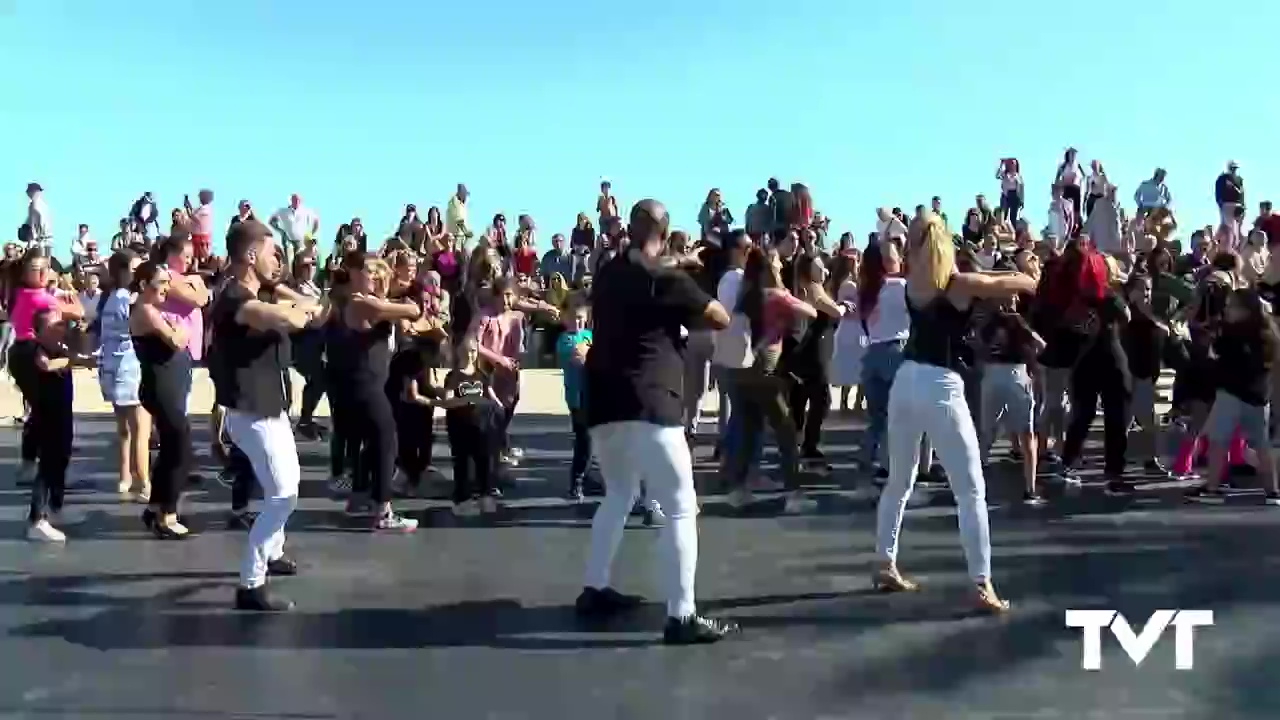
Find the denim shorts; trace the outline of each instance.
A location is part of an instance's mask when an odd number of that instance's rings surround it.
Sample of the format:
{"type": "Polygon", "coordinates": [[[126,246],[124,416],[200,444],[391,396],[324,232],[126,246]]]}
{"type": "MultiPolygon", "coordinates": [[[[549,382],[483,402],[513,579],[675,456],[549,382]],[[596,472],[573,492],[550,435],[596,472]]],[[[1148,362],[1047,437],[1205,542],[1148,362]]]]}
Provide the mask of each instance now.
{"type": "Polygon", "coordinates": [[[1230,441],[1234,432],[1238,426],[1247,444],[1255,449],[1269,446],[1269,435],[1268,426],[1269,406],[1248,404],[1235,396],[1220,390],[1216,394],[1205,428],[1208,441],[1215,445],[1225,445],[1230,441]]]}

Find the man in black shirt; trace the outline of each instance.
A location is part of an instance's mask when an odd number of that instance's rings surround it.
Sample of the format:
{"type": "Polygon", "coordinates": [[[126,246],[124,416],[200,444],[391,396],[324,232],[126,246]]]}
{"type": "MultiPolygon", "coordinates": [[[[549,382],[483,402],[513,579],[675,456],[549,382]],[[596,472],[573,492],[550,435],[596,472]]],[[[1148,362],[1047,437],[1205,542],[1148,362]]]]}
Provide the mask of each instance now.
{"type": "Polygon", "coordinates": [[[576,604],[579,614],[594,618],[606,617],[637,607],[640,598],[623,595],[610,587],[610,569],[631,507],[643,483],[650,499],[658,501],[670,520],[661,530],[660,551],[669,590],[664,640],[672,645],[713,642],[736,629],[736,625],[697,616],[694,599],[697,553],[697,499],[693,483],[692,460],[682,424],[684,367],[681,355],[681,328],[727,328],[730,319],[724,308],[700,289],[690,276],[660,259],[669,237],[669,219],[664,205],[653,200],[642,200],[630,212],[629,248],[601,268],[593,297],[594,339],[585,364],[586,412],[593,445],[608,491],[594,518],[585,587],[576,604]]]}
{"type": "Polygon", "coordinates": [[[772,235],[775,242],[779,242],[790,230],[796,210],[796,201],[792,192],[782,188],[776,179],[770,179],[768,185],[771,192],[769,203],[773,210],[773,216],[772,235]]]}
{"type": "Polygon", "coordinates": [[[297,502],[300,468],[288,413],[289,403],[283,376],[290,364],[290,334],[311,324],[319,314],[319,307],[274,303],[274,285],[281,277],[281,265],[271,229],[252,219],[235,225],[227,233],[228,281],[211,310],[211,326],[214,342],[209,364],[218,406],[226,407],[225,430],[232,443],[248,458],[263,492],[263,507],[252,527],[235,600],[236,609],[258,611],[281,611],[293,608],[291,601],[268,594],[265,582],[268,575],[296,575],[297,565],[284,555],[284,527],[297,502]]]}

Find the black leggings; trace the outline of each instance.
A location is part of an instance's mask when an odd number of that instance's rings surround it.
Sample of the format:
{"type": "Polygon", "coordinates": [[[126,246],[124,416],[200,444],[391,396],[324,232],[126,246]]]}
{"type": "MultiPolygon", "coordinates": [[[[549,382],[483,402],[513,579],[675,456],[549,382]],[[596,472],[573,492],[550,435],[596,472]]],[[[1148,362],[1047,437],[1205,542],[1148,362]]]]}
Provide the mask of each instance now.
{"type": "Polygon", "coordinates": [[[334,383],[329,386],[333,389],[329,392],[330,410],[332,425],[330,437],[330,454],[331,476],[340,477],[350,471],[353,482],[360,479],[361,471],[359,459],[360,445],[357,432],[352,428],[353,421],[349,389],[340,391],[341,385],[334,383]]]}
{"type": "Polygon", "coordinates": [[[472,417],[462,417],[455,413],[452,417],[446,416],[446,427],[451,450],[454,475],[453,502],[458,503],[492,494],[493,478],[499,446],[499,434],[494,426],[494,416],[500,414],[502,410],[491,410],[483,406],[471,408],[472,417]]]}
{"type": "Polygon", "coordinates": [[[397,464],[407,477],[411,485],[415,487],[420,483],[422,475],[431,464],[434,440],[433,409],[412,403],[398,401],[393,404],[393,408],[397,438],[397,464]]]}
{"type": "Polygon", "coordinates": [[[574,438],[573,445],[573,454],[571,462],[571,487],[579,490],[591,460],[591,442],[585,409],[571,409],[570,414],[574,438]]]}
{"type": "Polygon", "coordinates": [[[325,366],[323,338],[318,336],[304,335],[293,340],[294,366],[305,382],[302,392],[299,421],[304,424],[312,422],[315,411],[326,390],[326,370],[325,366]]]}
{"type": "MultiPolygon", "coordinates": [[[[36,344],[34,340],[22,340],[16,342],[10,347],[7,360],[8,369],[21,393],[28,410],[34,410],[37,372],[35,361],[36,344]]],[[[34,412],[28,412],[28,418],[24,421],[21,436],[21,459],[24,464],[34,463],[38,460],[39,446],[39,419],[34,412]]]]}
{"type": "Polygon", "coordinates": [[[67,469],[71,458],[73,430],[73,397],[71,391],[58,387],[50,387],[35,397],[29,418],[40,428],[32,436],[37,445],[38,468],[33,481],[28,520],[33,523],[46,517],[47,513],[60,511],[63,505],[67,469]]]}
{"type": "Polygon", "coordinates": [[[831,401],[830,387],[828,383],[826,368],[815,362],[812,366],[804,368],[799,382],[792,385],[789,394],[789,402],[791,415],[797,426],[798,433],[802,439],[800,448],[803,455],[812,455],[818,452],[822,427],[829,410],[831,401]]]}
{"type": "Polygon", "coordinates": [[[391,485],[396,459],[396,426],[391,405],[382,388],[363,388],[357,390],[352,403],[352,430],[360,447],[360,471],[353,485],[353,492],[367,490],[372,501],[376,503],[385,503],[391,501],[391,485]]]}
{"type": "Polygon", "coordinates": [[[1121,370],[1100,371],[1096,368],[1077,367],[1071,376],[1071,414],[1062,454],[1063,463],[1071,467],[1078,459],[1090,427],[1096,416],[1099,398],[1103,409],[1105,473],[1111,477],[1119,477],[1126,467],[1127,435],[1132,392],[1121,370]]]}
{"type": "Polygon", "coordinates": [[[186,398],[175,382],[157,382],[155,388],[140,393],[141,405],[152,416],[159,446],[156,459],[152,466],[152,485],[151,504],[162,514],[177,514],[179,500],[193,464],[190,425],[186,410],[186,398]]]}

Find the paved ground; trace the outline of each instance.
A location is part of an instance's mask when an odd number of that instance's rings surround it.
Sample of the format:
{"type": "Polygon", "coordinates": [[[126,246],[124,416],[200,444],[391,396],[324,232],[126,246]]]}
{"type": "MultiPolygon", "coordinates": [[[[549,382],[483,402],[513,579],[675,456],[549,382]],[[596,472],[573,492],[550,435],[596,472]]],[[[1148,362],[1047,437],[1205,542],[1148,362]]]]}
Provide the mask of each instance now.
{"type": "MultiPolygon", "coordinates": [[[[10,506],[0,531],[0,622],[0,718],[186,719],[473,718],[902,718],[906,719],[1055,718],[1276,718],[1280,702],[1270,663],[1280,660],[1276,515],[1247,502],[1221,509],[1184,509],[1172,488],[1153,488],[1134,501],[1111,500],[1092,487],[1035,511],[1014,503],[1019,488],[1006,469],[992,471],[995,566],[1001,589],[1017,604],[1007,619],[974,618],[964,613],[964,576],[952,511],[940,495],[908,518],[902,564],[926,583],[926,591],[910,599],[869,594],[874,504],[846,463],[857,436],[847,421],[836,420],[827,436],[837,471],[820,484],[822,510],[810,517],[777,517],[777,503],[734,518],[715,497],[705,498],[698,589],[705,609],[741,620],[745,634],[710,648],[668,649],[654,643],[660,607],[624,625],[591,630],[575,624],[569,605],[578,591],[590,508],[560,504],[569,450],[564,418],[525,414],[516,433],[529,454],[509,493],[517,507],[495,527],[458,524],[433,500],[405,501],[425,525],[414,537],[376,537],[353,531],[322,493],[323,447],[303,446],[306,497],[290,528],[289,546],[306,572],[277,585],[299,601],[300,611],[286,617],[244,617],[227,611],[243,536],[219,528],[228,493],[218,486],[190,494],[186,510],[201,536],[183,544],[145,540],[134,507],[117,505],[107,493],[78,491],[69,505],[66,548],[35,547],[20,540],[25,492],[0,490],[0,505],[10,506]],[[1134,668],[1114,641],[1104,642],[1104,673],[1081,672],[1079,634],[1062,626],[1064,608],[1118,608],[1138,624],[1155,608],[1209,608],[1217,613],[1217,626],[1199,632],[1195,670],[1174,672],[1170,637],[1160,642],[1142,668],[1134,668]]],[[[108,421],[86,417],[79,424],[75,477],[109,488],[108,421]]],[[[650,555],[655,530],[631,529],[617,566],[620,586],[656,597],[650,555]]],[[[17,451],[11,434],[0,445],[0,462],[12,466],[17,451]]],[[[700,461],[699,480],[705,482],[711,466],[700,461]]]]}

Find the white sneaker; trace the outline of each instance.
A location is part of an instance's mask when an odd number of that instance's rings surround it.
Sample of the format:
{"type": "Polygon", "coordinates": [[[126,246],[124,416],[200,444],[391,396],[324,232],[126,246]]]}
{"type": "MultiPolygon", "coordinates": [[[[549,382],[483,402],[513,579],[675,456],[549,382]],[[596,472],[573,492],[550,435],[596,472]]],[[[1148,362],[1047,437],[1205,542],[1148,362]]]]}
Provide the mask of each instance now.
{"type": "Polygon", "coordinates": [[[484,496],[479,503],[479,511],[483,514],[493,514],[498,512],[499,507],[497,498],[490,496],[484,496]]]}
{"type": "Polygon", "coordinates": [[[46,519],[41,519],[29,527],[27,533],[27,539],[34,542],[61,543],[65,542],[66,538],[65,534],[56,528],[46,519]]]}
{"type": "Polygon", "coordinates": [[[784,512],[788,514],[798,514],[811,512],[817,509],[818,505],[816,501],[808,497],[801,491],[793,491],[787,495],[784,508],[784,512]]]}
{"type": "Polygon", "coordinates": [[[509,451],[509,455],[513,460],[517,462],[523,459],[525,454],[523,448],[512,447],[509,451]]]}
{"type": "Polygon", "coordinates": [[[480,514],[481,510],[478,500],[468,500],[463,502],[454,504],[452,510],[454,516],[464,518],[471,517],[475,517],[480,514]]]}
{"type": "Polygon", "coordinates": [[[733,509],[741,509],[751,504],[755,500],[751,490],[745,487],[739,487],[730,492],[727,497],[727,502],[733,509]]]}

